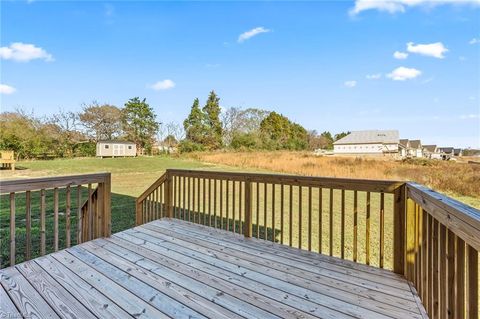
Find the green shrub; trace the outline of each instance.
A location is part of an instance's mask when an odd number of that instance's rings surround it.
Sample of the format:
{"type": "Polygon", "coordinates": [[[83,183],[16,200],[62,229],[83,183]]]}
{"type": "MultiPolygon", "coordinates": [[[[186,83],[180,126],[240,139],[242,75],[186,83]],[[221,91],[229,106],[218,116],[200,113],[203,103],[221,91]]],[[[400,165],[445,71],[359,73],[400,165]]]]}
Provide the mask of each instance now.
{"type": "Polygon", "coordinates": [[[200,151],[204,151],[205,149],[203,145],[198,143],[193,142],[189,140],[184,140],[179,143],[178,149],[180,153],[187,153],[200,151]]]}

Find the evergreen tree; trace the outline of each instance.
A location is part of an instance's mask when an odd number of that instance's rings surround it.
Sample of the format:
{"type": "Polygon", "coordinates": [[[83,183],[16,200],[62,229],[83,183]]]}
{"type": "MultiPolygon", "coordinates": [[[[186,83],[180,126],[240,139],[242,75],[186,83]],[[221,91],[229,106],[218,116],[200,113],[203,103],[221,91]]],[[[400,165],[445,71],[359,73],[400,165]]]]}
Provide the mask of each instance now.
{"type": "Polygon", "coordinates": [[[186,134],[186,139],[199,144],[203,144],[205,139],[206,130],[205,125],[205,116],[200,108],[199,104],[199,100],[200,99],[196,98],[193,103],[189,116],[185,119],[183,123],[186,134]]]}
{"type": "Polygon", "coordinates": [[[219,149],[222,145],[222,135],[223,131],[222,124],[220,120],[220,116],[221,110],[219,103],[219,99],[214,91],[211,91],[205,106],[204,105],[203,111],[205,115],[206,133],[204,144],[208,149],[219,149]]]}
{"type": "Polygon", "coordinates": [[[159,129],[159,125],[156,120],[156,116],[152,108],[146,103],[146,99],[141,100],[137,97],[136,97],[129,100],[125,105],[125,107],[122,111],[122,125],[127,138],[132,141],[137,145],[137,152],[142,153],[143,150],[151,148],[154,138],[159,129]]]}

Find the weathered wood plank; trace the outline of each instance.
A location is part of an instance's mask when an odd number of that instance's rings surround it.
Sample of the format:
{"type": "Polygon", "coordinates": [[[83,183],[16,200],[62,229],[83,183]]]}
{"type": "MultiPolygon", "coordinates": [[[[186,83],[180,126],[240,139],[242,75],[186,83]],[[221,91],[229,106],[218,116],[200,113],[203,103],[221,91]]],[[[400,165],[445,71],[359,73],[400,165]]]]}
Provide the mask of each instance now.
{"type": "Polygon", "coordinates": [[[48,304],[24,277],[13,267],[11,267],[0,271],[0,282],[21,314],[26,317],[39,318],[60,318],[48,304]]]}
{"type": "Polygon", "coordinates": [[[28,261],[16,266],[17,269],[41,295],[54,311],[62,317],[67,318],[96,318],[87,308],[80,303],[65,289],[61,286],[40,267],[33,261],[28,261]]]}
{"type": "Polygon", "coordinates": [[[131,316],[117,305],[101,293],[91,285],[86,282],[75,273],[50,256],[44,256],[46,257],[34,259],[34,262],[44,269],[56,282],[64,288],[78,300],[78,302],[82,304],[86,307],[96,316],[103,318],[108,318],[112,319],[119,318],[131,318],[131,316]]]}
{"type": "Polygon", "coordinates": [[[0,285],[0,318],[20,318],[22,317],[20,313],[1,284],[0,285]]]}

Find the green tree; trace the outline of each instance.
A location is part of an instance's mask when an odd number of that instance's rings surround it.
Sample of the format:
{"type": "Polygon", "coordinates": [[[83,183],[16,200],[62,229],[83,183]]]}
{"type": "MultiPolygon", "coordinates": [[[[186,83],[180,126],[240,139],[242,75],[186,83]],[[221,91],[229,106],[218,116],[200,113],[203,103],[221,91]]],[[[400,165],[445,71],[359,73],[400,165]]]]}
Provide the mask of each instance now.
{"type": "Polygon", "coordinates": [[[79,115],[80,120],[87,129],[90,136],[97,141],[104,139],[110,140],[121,135],[121,111],[118,107],[108,104],[100,105],[95,102],[90,105],[84,107],[82,112],[79,115]]]}
{"type": "Polygon", "coordinates": [[[342,132],[337,134],[336,133],[334,137],[334,141],[338,141],[340,139],[350,134],[352,132],[348,131],[346,132],[342,132]]]}
{"type": "Polygon", "coordinates": [[[203,112],[205,115],[205,126],[206,130],[205,139],[203,144],[209,149],[219,149],[222,145],[222,132],[223,134],[222,122],[220,121],[220,117],[221,109],[219,103],[219,98],[213,90],[210,93],[205,106],[203,108],[203,112]]]}
{"type": "Polygon", "coordinates": [[[152,108],[146,103],[146,99],[141,100],[137,97],[136,97],[129,100],[122,111],[122,126],[127,138],[132,141],[137,145],[137,153],[143,153],[144,150],[151,150],[154,138],[159,128],[159,124],[156,120],[156,116],[152,108]]]}
{"type": "Polygon", "coordinates": [[[196,98],[193,103],[189,116],[183,121],[184,128],[186,135],[186,139],[187,139],[194,143],[203,144],[205,140],[206,129],[205,124],[205,116],[202,110],[200,109],[199,100],[200,99],[196,98]]]}
{"type": "Polygon", "coordinates": [[[307,148],[308,144],[308,133],[303,127],[296,123],[291,122],[288,118],[275,112],[271,112],[260,124],[260,130],[264,138],[265,147],[271,149],[286,149],[301,150],[307,148]]]}
{"type": "Polygon", "coordinates": [[[334,140],[330,132],[329,131],[325,131],[320,135],[323,139],[323,147],[321,148],[328,149],[333,149],[333,144],[334,140]]]}

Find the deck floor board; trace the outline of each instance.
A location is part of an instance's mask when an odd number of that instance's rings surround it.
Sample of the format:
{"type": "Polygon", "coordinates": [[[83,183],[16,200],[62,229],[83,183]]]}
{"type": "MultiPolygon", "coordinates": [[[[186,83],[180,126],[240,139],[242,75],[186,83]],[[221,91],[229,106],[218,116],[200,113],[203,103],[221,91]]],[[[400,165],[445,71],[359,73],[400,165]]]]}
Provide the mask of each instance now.
{"type": "Polygon", "coordinates": [[[42,257],[0,271],[0,313],[16,315],[48,317],[66,317],[65,311],[72,317],[132,318],[325,318],[426,318],[425,312],[413,290],[405,279],[389,271],[257,239],[246,239],[241,235],[173,219],[162,219],[115,234],[111,237],[88,242],[42,257]]]}

